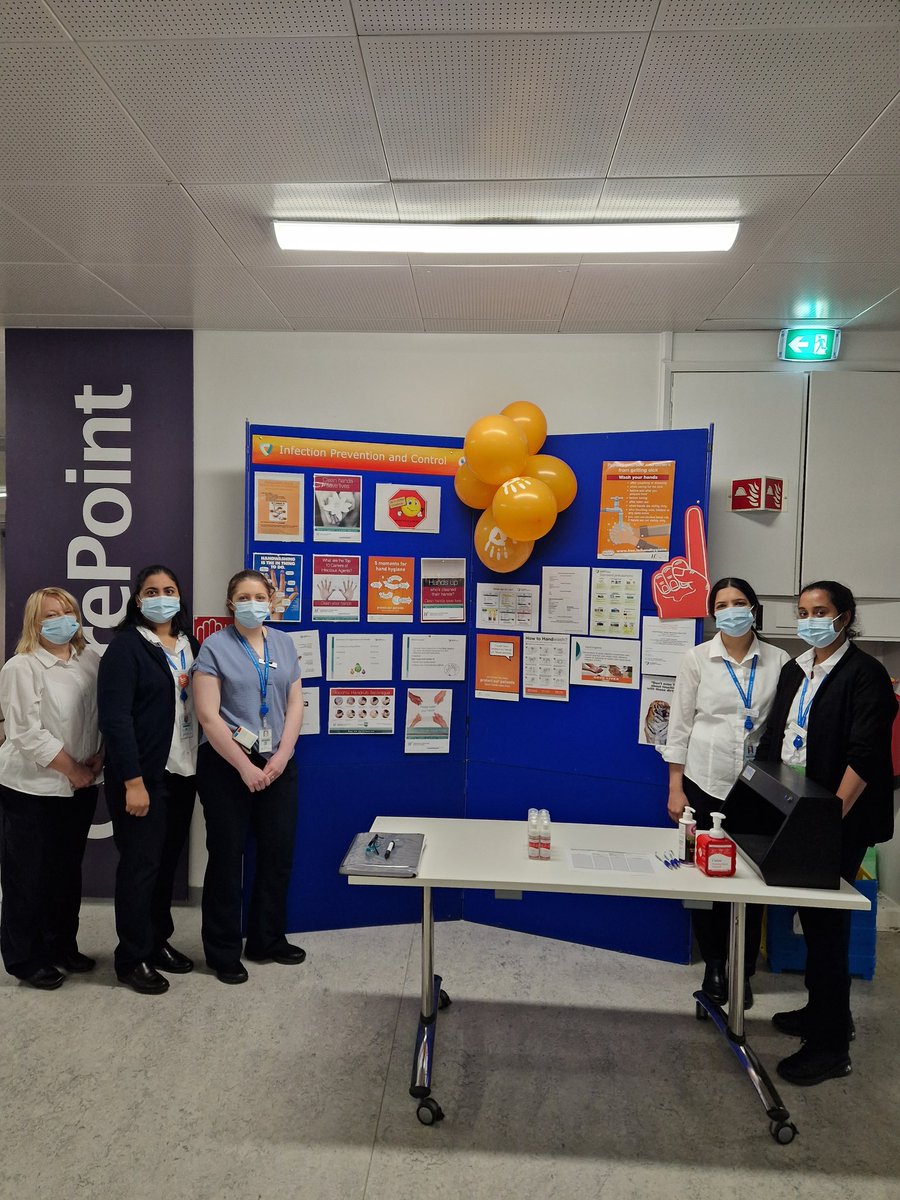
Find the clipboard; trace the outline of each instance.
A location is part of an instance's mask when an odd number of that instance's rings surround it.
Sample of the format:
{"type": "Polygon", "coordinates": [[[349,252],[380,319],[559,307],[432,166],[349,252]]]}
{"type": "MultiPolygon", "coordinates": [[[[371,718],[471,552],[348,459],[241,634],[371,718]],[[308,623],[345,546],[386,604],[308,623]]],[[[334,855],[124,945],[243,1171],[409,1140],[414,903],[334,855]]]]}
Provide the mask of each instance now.
{"type": "Polygon", "coordinates": [[[424,835],[419,833],[398,833],[365,831],[355,836],[339,867],[339,874],[352,875],[411,878],[416,877],[425,841],[424,835]],[[394,843],[388,857],[385,857],[390,842],[394,843]]]}

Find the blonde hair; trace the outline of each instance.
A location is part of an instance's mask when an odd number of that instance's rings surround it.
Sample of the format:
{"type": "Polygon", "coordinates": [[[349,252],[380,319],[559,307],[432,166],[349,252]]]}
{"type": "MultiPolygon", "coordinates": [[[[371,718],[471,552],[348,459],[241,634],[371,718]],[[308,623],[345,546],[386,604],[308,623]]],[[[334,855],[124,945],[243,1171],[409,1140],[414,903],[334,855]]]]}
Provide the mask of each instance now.
{"type": "Polygon", "coordinates": [[[74,650],[79,653],[86,647],[86,640],[81,628],[81,612],[77,601],[74,596],[64,589],[56,587],[46,587],[33,592],[25,602],[22,632],[14,653],[25,654],[33,652],[40,644],[41,604],[47,597],[59,600],[79,620],[79,629],[71,640],[71,644],[74,650]]]}

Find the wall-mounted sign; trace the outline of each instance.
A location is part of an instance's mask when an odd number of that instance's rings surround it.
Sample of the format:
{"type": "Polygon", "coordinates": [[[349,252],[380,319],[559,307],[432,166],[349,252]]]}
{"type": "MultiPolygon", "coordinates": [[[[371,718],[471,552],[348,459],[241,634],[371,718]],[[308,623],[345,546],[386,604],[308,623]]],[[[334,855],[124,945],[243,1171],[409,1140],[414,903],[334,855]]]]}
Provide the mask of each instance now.
{"type": "Polygon", "coordinates": [[[779,338],[777,354],[778,359],[788,361],[831,361],[838,358],[842,331],[838,328],[822,328],[800,327],[781,329],[779,338]]]}
{"type": "Polygon", "coordinates": [[[784,478],[758,476],[733,480],[731,487],[731,511],[782,511],[784,496],[784,478]]]}

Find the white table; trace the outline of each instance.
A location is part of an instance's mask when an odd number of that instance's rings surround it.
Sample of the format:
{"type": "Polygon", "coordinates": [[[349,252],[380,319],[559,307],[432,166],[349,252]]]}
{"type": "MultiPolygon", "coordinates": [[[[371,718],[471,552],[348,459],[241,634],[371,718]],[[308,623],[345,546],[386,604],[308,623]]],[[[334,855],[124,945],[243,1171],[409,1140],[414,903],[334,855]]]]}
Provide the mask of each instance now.
{"type": "Polygon", "coordinates": [[[867,911],[870,901],[843,880],[839,891],[766,886],[753,864],[739,855],[734,877],[710,878],[691,865],[669,870],[654,856],[676,851],[676,831],[670,829],[555,823],[552,827],[552,853],[549,861],[527,858],[526,822],[380,816],[372,823],[371,832],[424,833],[425,845],[417,878],[348,876],[349,884],[422,888],[422,994],[410,1092],[420,1102],[416,1113],[423,1124],[430,1124],[444,1115],[431,1093],[437,1011],[450,1003],[434,970],[432,889],[437,887],[519,891],[539,891],[700,900],[729,902],[732,914],[729,957],[728,1014],[701,991],[694,992],[698,1018],[711,1017],[751,1081],[765,1109],[773,1138],[787,1145],[797,1132],[770,1078],[744,1036],[744,950],[746,903],[757,903],[867,911]],[[652,875],[570,867],[567,852],[572,849],[617,851],[649,857],[655,866],[652,875]]]}

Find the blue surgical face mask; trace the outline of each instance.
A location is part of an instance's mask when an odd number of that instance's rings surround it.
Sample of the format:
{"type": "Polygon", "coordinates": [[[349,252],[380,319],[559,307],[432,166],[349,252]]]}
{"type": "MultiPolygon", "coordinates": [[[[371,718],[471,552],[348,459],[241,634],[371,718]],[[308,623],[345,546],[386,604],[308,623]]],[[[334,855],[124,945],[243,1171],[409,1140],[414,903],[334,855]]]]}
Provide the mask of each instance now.
{"type": "Polygon", "coordinates": [[[66,645],[78,631],[80,622],[73,616],[68,614],[47,619],[41,623],[41,636],[54,645],[66,645]]]}
{"type": "Polygon", "coordinates": [[[254,629],[260,627],[270,615],[269,603],[258,601],[241,601],[234,606],[234,612],[236,621],[246,628],[254,629]]]}
{"type": "Polygon", "coordinates": [[[810,645],[819,648],[823,648],[829,646],[840,636],[841,630],[835,628],[834,623],[837,618],[819,617],[812,617],[798,620],[797,628],[798,636],[810,645]]]}
{"type": "Polygon", "coordinates": [[[718,610],[715,614],[715,621],[717,629],[730,635],[741,636],[752,628],[754,621],[754,615],[751,608],[742,606],[734,606],[718,610]]]}
{"type": "Polygon", "coordinates": [[[144,597],[140,602],[140,608],[144,617],[152,623],[159,624],[170,620],[180,611],[181,603],[180,598],[167,596],[144,597]]]}

